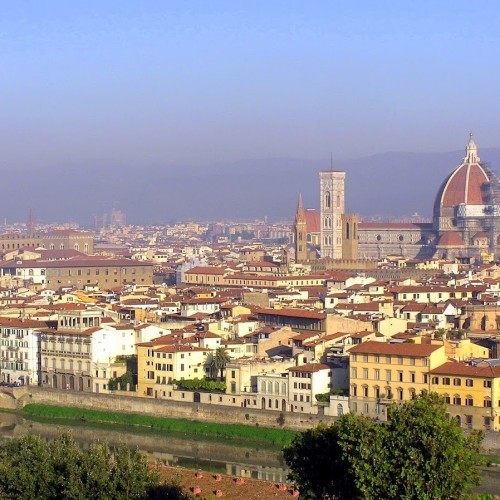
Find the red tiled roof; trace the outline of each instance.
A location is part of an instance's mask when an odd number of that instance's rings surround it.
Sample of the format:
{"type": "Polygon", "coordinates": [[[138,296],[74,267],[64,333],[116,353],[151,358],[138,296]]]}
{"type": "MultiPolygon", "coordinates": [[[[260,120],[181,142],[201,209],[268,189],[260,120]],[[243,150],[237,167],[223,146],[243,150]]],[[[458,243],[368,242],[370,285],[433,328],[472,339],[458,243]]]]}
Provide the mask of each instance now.
{"type": "Polygon", "coordinates": [[[476,377],[493,378],[500,377],[500,365],[495,365],[495,366],[488,364],[488,361],[481,362],[479,365],[472,365],[461,362],[447,362],[431,371],[432,374],[452,375],[476,377]]]}
{"type": "Polygon", "coordinates": [[[442,345],[418,344],[407,343],[397,344],[372,341],[368,341],[363,343],[356,345],[349,350],[350,353],[363,354],[376,354],[391,355],[415,357],[426,357],[442,347],[442,345]]]}
{"type": "Polygon", "coordinates": [[[306,209],[304,213],[306,221],[306,229],[307,233],[319,233],[321,229],[320,220],[320,214],[317,210],[313,209],[306,209]]]}
{"type": "Polygon", "coordinates": [[[261,308],[256,310],[257,314],[261,314],[277,316],[293,317],[313,319],[326,319],[326,314],[321,313],[302,309],[291,309],[287,308],[279,309],[269,309],[261,308]]]}
{"type": "Polygon", "coordinates": [[[441,235],[437,244],[439,246],[452,246],[450,247],[463,246],[464,242],[460,235],[457,231],[446,231],[441,235]]]}
{"type": "Polygon", "coordinates": [[[472,164],[464,163],[452,172],[446,182],[441,198],[441,207],[448,207],[452,208],[463,203],[471,205],[483,205],[487,204],[487,196],[483,186],[489,182],[487,174],[479,164],[472,164]]]}

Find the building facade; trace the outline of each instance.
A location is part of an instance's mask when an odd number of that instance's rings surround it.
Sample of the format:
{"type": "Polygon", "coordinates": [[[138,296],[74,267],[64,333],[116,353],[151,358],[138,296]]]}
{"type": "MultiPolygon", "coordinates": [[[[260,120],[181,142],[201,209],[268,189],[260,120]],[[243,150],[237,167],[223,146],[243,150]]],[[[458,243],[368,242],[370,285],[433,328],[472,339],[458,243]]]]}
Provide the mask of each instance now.
{"type": "Polygon", "coordinates": [[[320,205],[321,237],[320,249],[322,258],[342,259],[342,216],[345,210],[345,172],[330,170],[320,172],[320,205]]]}

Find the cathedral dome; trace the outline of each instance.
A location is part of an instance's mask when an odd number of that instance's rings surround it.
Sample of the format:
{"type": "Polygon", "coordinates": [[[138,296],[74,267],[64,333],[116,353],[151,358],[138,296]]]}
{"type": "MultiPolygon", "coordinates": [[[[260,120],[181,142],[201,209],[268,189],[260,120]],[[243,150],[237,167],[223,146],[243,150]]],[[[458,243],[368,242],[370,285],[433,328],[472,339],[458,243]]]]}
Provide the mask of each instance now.
{"type": "Polygon", "coordinates": [[[480,159],[477,153],[477,147],[471,134],[466,150],[466,154],[462,162],[445,180],[437,193],[434,208],[434,216],[439,217],[443,215],[443,210],[446,211],[450,209],[454,211],[456,207],[463,204],[468,205],[486,205],[489,203],[488,198],[488,185],[490,181],[488,174],[481,164],[480,159]]]}

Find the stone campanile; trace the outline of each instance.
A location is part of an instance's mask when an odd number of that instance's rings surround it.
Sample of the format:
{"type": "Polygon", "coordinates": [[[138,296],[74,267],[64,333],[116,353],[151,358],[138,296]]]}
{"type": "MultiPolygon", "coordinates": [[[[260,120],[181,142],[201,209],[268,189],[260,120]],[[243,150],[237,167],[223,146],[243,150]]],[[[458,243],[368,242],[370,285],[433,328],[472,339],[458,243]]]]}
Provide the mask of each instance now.
{"type": "Polygon", "coordinates": [[[322,258],[342,259],[342,243],[343,241],[342,218],[345,208],[345,172],[330,170],[320,172],[320,204],[321,236],[320,249],[322,258]]]}
{"type": "Polygon", "coordinates": [[[308,258],[307,235],[307,224],[301,194],[300,194],[296,213],[295,218],[294,228],[295,234],[295,259],[296,263],[301,263],[305,262],[308,258]]]}

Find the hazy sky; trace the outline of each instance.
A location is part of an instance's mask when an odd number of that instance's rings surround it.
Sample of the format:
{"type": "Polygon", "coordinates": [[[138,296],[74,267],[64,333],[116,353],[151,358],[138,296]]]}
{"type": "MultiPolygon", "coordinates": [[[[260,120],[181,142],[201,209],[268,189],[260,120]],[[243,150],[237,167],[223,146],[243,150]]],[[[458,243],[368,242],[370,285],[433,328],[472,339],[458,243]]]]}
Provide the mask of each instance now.
{"type": "Polygon", "coordinates": [[[481,147],[499,147],[500,95],[500,3],[496,1],[333,1],[254,0],[144,1],[68,1],[35,0],[2,2],[0,21],[0,167],[40,167],[107,159],[137,164],[153,163],[202,165],[212,162],[271,157],[322,158],[350,158],[388,151],[442,151],[462,149],[472,128],[481,147]]]}

